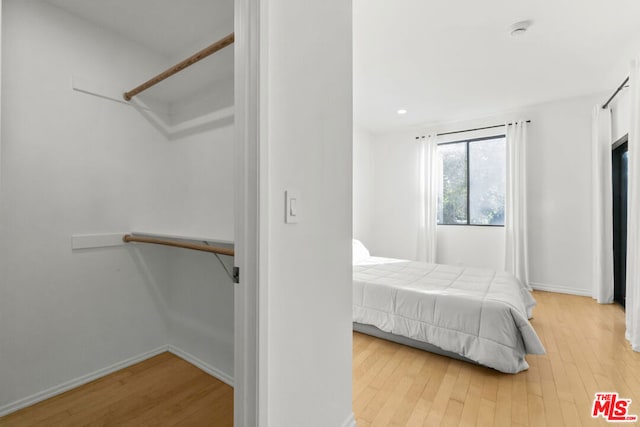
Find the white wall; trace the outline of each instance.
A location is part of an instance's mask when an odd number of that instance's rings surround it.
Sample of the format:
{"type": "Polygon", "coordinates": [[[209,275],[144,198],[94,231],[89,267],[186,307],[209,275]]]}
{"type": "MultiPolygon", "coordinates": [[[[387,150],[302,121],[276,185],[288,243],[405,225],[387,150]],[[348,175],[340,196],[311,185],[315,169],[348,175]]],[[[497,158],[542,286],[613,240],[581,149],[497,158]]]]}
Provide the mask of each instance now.
{"type": "Polygon", "coordinates": [[[602,102],[601,95],[596,95],[555,102],[532,108],[529,116],[532,122],[528,155],[528,194],[530,277],[533,287],[590,295],[591,283],[592,218],[591,213],[591,115],[593,106],[602,102]]]}
{"type": "Polygon", "coordinates": [[[472,266],[504,270],[504,242],[505,236],[503,227],[463,226],[444,226],[438,226],[438,237],[437,262],[449,264],[472,266]]]}
{"type": "Polygon", "coordinates": [[[612,111],[612,136],[613,134],[612,142],[615,142],[624,136],[629,132],[631,114],[630,113],[630,92],[627,88],[618,93],[618,94],[611,103],[610,107],[612,111]]]}
{"type": "MultiPolygon", "coordinates": [[[[529,249],[531,282],[537,288],[588,295],[591,287],[590,267],[591,257],[591,220],[590,165],[591,113],[593,106],[602,101],[600,95],[562,100],[477,120],[445,124],[431,129],[440,132],[485,126],[520,118],[531,119],[528,157],[529,249]]],[[[371,150],[375,174],[370,192],[374,195],[374,209],[371,215],[371,231],[363,239],[375,255],[415,259],[417,245],[417,161],[418,149],[414,137],[425,132],[414,131],[372,136],[371,150]]],[[[504,247],[504,228],[438,226],[438,262],[503,269],[504,247]]]]}
{"type": "Polygon", "coordinates": [[[372,184],[374,177],[373,161],[371,151],[371,142],[369,133],[363,129],[358,128],[354,128],[353,147],[353,158],[359,160],[353,164],[353,236],[358,239],[365,239],[371,232],[371,214],[373,210],[373,188],[372,184]]]}
{"type": "MultiPolygon", "coordinates": [[[[418,199],[419,194],[418,179],[418,160],[419,148],[415,140],[415,132],[379,135],[373,135],[371,141],[371,156],[373,164],[374,178],[370,182],[372,187],[369,191],[373,200],[373,207],[370,211],[371,223],[368,236],[363,236],[362,240],[373,255],[410,259],[415,259],[417,248],[418,199]]],[[[353,200],[358,200],[359,196],[355,195],[353,200]]],[[[355,163],[359,163],[361,159],[357,158],[355,163]]],[[[354,189],[354,193],[358,193],[358,189],[354,189]]]]}
{"type": "MultiPolygon", "coordinates": [[[[234,284],[218,261],[210,253],[187,251],[180,249],[164,249],[170,252],[167,258],[169,262],[166,291],[169,344],[206,364],[207,371],[211,370],[219,378],[228,382],[234,380],[234,311],[233,298],[234,284]]],[[[233,264],[231,257],[220,256],[231,271],[233,264]]]]}
{"type": "Polygon", "coordinates": [[[173,342],[188,347],[182,349],[233,374],[228,352],[202,348],[214,333],[220,336],[220,345],[227,346],[232,329],[232,300],[222,285],[229,282],[222,270],[210,266],[215,260],[188,259],[186,253],[175,257],[167,248],[118,247],[71,252],[71,234],[123,232],[134,229],[233,239],[233,190],[230,181],[233,150],[231,126],[169,142],[131,106],[71,91],[71,75],[78,75],[109,86],[131,87],[169,65],[166,60],[129,41],[40,1],[4,1],[3,8],[2,138],[0,212],[0,411],[14,402],[173,342]],[[189,335],[180,327],[179,341],[169,333],[178,329],[170,323],[177,317],[190,327],[189,335]],[[184,284],[198,305],[185,304],[177,287],[184,284]],[[213,323],[227,329],[219,333],[209,329],[213,323]],[[180,274],[196,264],[198,270],[180,274]]]}
{"type": "MultiPolygon", "coordinates": [[[[175,140],[163,147],[162,158],[168,165],[164,170],[150,172],[162,177],[164,184],[148,191],[163,194],[165,204],[156,210],[141,209],[131,220],[133,230],[147,230],[187,236],[198,236],[233,241],[234,213],[233,199],[234,195],[233,175],[234,138],[232,125],[228,125],[175,140]]],[[[168,274],[158,278],[164,291],[168,329],[168,343],[205,363],[220,378],[229,382],[234,378],[233,361],[234,332],[233,283],[213,254],[169,248],[160,248],[165,252],[168,274]]],[[[139,249],[145,257],[153,257],[152,248],[143,247],[139,249]]],[[[233,265],[233,258],[221,256],[230,270],[233,265]]]]}
{"type": "Polygon", "coordinates": [[[260,240],[266,239],[266,250],[261,252],[268,280],[259,292],[268,292],[268,318],[260,327],[266,327],[267,351],[267,390],[266,415],[269,426],[345,427],[352,416],[351,401],[351,310],[352,162],[352,39],[351,2],[339,0],[317,1],[310,0],[296,1],[272,0],[263,4],[262,39],[263,124],[261,141],[268,170],[268,181],[263,183],[267,200],[266,225],[260,240]],[[299,224],[284,224],[284,192],[288,189],[299,190],[299,224]]]}

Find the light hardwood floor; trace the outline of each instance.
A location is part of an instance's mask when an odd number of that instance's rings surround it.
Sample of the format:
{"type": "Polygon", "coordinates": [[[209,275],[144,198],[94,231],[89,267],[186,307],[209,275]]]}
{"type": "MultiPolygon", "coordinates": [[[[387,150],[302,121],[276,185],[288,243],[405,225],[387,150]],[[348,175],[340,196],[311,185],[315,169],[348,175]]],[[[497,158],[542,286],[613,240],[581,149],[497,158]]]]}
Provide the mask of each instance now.
{"type": "MultiPolygon", "coordinates": [[[[640,353],[633,353],[624,338],[624,312],[618,305],[599,305],[590,298],[540,292],[534,292],[538,302],[532,322],[547,350],[547,355],[527,357],[531,369],[519,374],[511,375],[414,349],[354,332],[353,367],[353,405],[358,427],[385,426],[557,426],[606,425],[603,419],[593,420],[590,415],[594,394],[600,391],[617,391],[621,397],[632,399],[630,413],[640,415],[640,353]]],[[[0,426],[76,426],[80,425],[169,426],[232,426],[233,393],[231,388],[169,353],[164,353],[156,357],[0,419],[0,426]]]]}
{"type": "Polygon", "coordinates": [[[546,348],[547,354],[539,356],[526,356],[531,369],[515,375],[505,374],[486,368],[424,352],[354,332],[353,385],[353,405],[358,427],[385,426],[557,426],[608,425],[604,420],[590,417],[595,392],[618,392],[620,397],[633,399],[629,412],[640,416],[640,353],[634,353],[624,338],[625,327],[624,312],[619,305],[600,305],[590,298],[542,292],[534,292],[538,303],[531,322],[546,348]]]}
{"type": "Polygon", "coordinates": [[[129,426],[209,426],[224,427],[233,425],[233,389],[190,364],[170,353],[163,353],[155,357],[9,415],[0,419],[0,426],[129,426]]]}

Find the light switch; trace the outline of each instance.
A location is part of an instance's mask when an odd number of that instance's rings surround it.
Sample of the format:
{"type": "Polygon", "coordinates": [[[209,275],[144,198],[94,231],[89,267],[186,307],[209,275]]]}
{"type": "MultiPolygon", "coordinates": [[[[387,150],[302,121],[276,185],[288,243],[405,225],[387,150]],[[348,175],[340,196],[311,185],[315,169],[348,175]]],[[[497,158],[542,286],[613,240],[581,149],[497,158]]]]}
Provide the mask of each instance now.
{"type": "Polygon", "coordinates": [[[294,198],[291,198],[290,201],[290,207],[289,212],[292,217],[297,215],[296,202],[298,201],[294,198]]]}
{"type": "Polygon", "coordinates": [[[299,206],[299,202],[298,191],[288,190],[285,193],[285,223],[289,224],[298,222],[299,206]]]}

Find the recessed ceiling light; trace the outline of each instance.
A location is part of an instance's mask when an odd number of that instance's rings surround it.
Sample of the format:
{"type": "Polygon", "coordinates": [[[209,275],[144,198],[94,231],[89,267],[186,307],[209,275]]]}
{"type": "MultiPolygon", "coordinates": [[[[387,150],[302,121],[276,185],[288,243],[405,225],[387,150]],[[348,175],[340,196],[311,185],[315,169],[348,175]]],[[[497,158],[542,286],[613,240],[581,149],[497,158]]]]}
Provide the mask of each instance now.
{"type": "Polygon", "coordinates": [[[526,33],[530,26],[531,26],[532,22],[531,20],[527,20],[525,21],[521,21],[514,24],[510,27],[510,32],[511,36],[520,36],[526,33]]]}
{"type": "Polygon", "coordinates": [[[398,111],[397,109],[397,114],[399,115],[403,115],[407,113],[407,110],[405,109],[399,109],[398,111]]]}

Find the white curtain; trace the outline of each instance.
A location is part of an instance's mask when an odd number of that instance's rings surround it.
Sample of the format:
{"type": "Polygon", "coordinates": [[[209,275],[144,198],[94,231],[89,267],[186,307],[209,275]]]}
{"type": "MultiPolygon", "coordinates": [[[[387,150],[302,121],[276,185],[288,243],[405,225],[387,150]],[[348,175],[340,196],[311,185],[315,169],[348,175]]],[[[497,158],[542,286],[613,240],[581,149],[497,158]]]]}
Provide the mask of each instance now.
{"type": "Polygon", "coordinates": [[[420,142],[419,168],[420,195],[419,210],[419,226],[418,239],[417,260],[432,263],[436,263],[437,239],[437,208],[438,186],[439,179],[438,174],[438,157],[436,135],[431,135],[420,142]]]}
{"type": "Polygon", "coordinates": [[[628,177],[627,253],[626,276],[626,337],[630,342],[633,350],[640,351],[640,266],[639,262],[640,252],[640,127],[640,57],[632,61],[629,79],[631,103],[631,114],[628,143],[629,164],[628,177]]]}
{"type": "Polygon", "coordinates": [[[592,182],[593,200],[592,209],[594,229],[593,238],[592,269],[593,284],[592,289],[592,297],[600,303],[611,303],[613,299],[613,229],[612,206],[612,161],[611,148],[612,140],[611,109],[604,109],[599,105],[595,105],[592,116],[592,182]]]}
{"type": "Polygon", "coordinates": [[[527,244],[527,195],[526,172],[526,151],[528,123],[524,120],[515,122],[506,126],[506,180],[505,203],[505,270],[511,273],[525,286],[530,290],[529,279],[527,244]]]}

